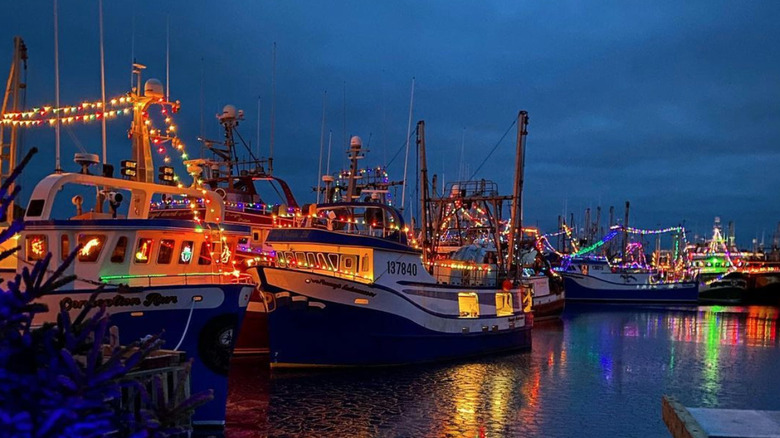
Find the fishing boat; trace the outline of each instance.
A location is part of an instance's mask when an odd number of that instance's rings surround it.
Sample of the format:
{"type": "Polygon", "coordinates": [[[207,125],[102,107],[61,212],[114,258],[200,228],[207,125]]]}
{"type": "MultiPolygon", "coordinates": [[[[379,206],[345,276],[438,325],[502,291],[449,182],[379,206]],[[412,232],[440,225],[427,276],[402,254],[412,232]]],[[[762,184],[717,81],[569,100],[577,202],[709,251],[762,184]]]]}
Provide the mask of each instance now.
{"type": "Polygon", "coordinates": [[[663,281],[659,272],[647,267],[613,265],[603,256],[575,257],[565,257],[559,271],[565,280],[566,299],[572,301],[586,301],[620,303],[625,302],[666,303],[693,304],[698,302],[698,283],[691,281],[663,281]]]}
{"type": "Polygon", "coordinates": [[[738,250],[734,242],[733,233],[728,239],[724,238],[719,216],[715,218],[711,238],[701,243],[688,245],[687,251],[690,276],[699,283],[700,300],[704,303],[719,304],[741,304],[748,298],[747,291],[749,287],[748,275],[739,271],[747,269],[749,255],[738,250]]]}
{"type": "Polygon", "coordinates": [[[190,381],[192,393],[212,389],[215,399],[196,410],[192,419],[195,426],[224,426],[229,364],[235,336],[242,322],[251,293],[255,287],[250,277],[237,272],[233,263],[239,239],[249,233],[248,227],[224,224],[225,208],[221,195],[195,184],[191,187],[173,186],[168,169],[161,169],[159,184],[155,182],[150,149],[151,139],[147,112],[150,105],[160,105],[169,110],[176,104],[166,100],[159,81],[149,80],[141,89],[141,65],[133,65],[138,84],[127,97],[133,102],[132,153],[134,160],[122,161],[121,177],[113,177],[113,166],[104,164],[100,175],[90,174],[90,169],[99,162],[97,155],[77,154],[75,160],[81,169],[76,173],[58,172],[45,177],[33,190],[24,216],[25,228],[20,237],[19,269],[25,269],[51,253],[53,262],[65,260],[72,251],[78,249],[75,259],[63,274],[75,276],[76,280],[39,300],[49,307],[38,323],[55,322],[60,308],[75,316],[91,303],[105,307],[118,331],[120,344],[161,333],[165,348],[182,351],[194,360],[190,381]],[[186,218],[149,218],[150,204],[155,198],[188,199],[193,208],[200,201],[209,206],[200,216],[196,211],[186,218]],[[93,297],[96,287],[102,287],[102,292],[93,297]]]}
{"type": "MultiPolygon", "coordinates": [[[[275,263],[275,252],[266,242],[268,231],[272,228],[293,226],[300,209],[292,191],[286,181],[273,175],[273,157],[259,158],[243,140],[237,129],[240,122],[244,120],[243,112],[232,105],[226,105],[217,117],[224,132],[224,141],[202,139],[208,156],[203,158],[187,160],[186,164],[190,170],[195,170],[201,177],[203,186],[220,194],[225,206],[224,223],[248,226],[248,233],[240,238],[235,253],[236,269],[256,276],[256,270],[247,269],[253,265],[275,263]],[[240,155],[249,156],[246,160],[239,159],[240,155]]],[[[274,308],[273,296],[265,293],[258,287],[252,294],[245,319],[236,342],[235,354],[268,354],[268,312],[274,308]]],[[[158,218],[189,218],[195,210],[202,215],[208,206],[202,201],[193,207],[187,199],[179,202],[166,199],[152,204],[151,216],[158,218]]],[[[254,278],[258,285],[260,279],[254,278]]]]}
{"type": "MultiPolygon", "coordinates": [[[[435,193],[435,182],[433,196],[425,198],[423,210],[427,214],[430,224],[420,241],[424,242],[427,259],[434,275],[456,275],[468,282],[470,278],[477,277],[488,285],[499,285],[502,278],[510,277],[530,290],[533,301],[533,312],[535,321],[558,318],[564,312],[565,296],[563,281],[541,257],[535,239],[525,239],[526,234],[535,234],[536,230],[525,228],[519,225],[521,210],[515,207],[521,204],[524,146],[528,114],[521,112],[518,116],[517,162],[515,172],[515,189],[513,195],[500,195],[497,183],[487,179],[451,182],[444,187],[440,196],[435,193]],[[507,202],[512,210],[510,220],[502,219],[507,202]]],[[[418,124],[418,143],[422,152],[424,165],[424,124],[418,124]]]]}
{"type": "MultiPolygon", "coordinates": [[[[506,277],[496,285],[465,283],[456,278],[434,277],[428,270],[421,250],[411,244],[406,224],[397,209],[379,202],[353,202],[311,205],[304,213],[305,223],[300,228],[277,228],[269,231],[267,241],[276,250],[277,266],[257,266],[263,289],[274,294],[276,307],[269,315],[270,357],[271,367],[353,366],[395,365],[435,361],[530,348],[532,323],[531,298],[526,288],[506,277]]],[[[352,141],[350,147],[351,175],[355,175],[361,147],[360,141],[352,141]]],[[[354,185],[350,183],[346,197],[355,200],[354,185]]]]}

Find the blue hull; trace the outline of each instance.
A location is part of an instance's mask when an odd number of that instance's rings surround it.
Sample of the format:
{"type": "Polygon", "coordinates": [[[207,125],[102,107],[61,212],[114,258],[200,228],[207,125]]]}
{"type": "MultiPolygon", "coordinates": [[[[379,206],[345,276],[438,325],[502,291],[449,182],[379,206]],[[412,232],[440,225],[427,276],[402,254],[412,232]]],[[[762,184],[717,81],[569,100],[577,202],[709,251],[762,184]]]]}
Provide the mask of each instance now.
{"type": "Polygon", "coordinates": [[[277,308],[269,314],[270,358],[272,366],[371,366],[394,365],[429,362],[467,357],[512,350],[531,348],[531,330],[530,325],[515,329],[474,333],[442,333],[427,329],[402,317],[381,311],[327,302],[324,308],[312,307],[300,302],[285,299],[277,301],[277,308]]]}
{"type": "Polygon", "coordinates": [[[696,303],[698,299],[698,284],[694,283],[646,284],[631,284],[621,285],[604,281],[596,281],[587,286],[581,284],[582,277],[575,277],[564,275],[566,299],[568,301],[632,302],[665,303],[696,303]],[[593,283],[602,287],[592,287],[593,283]]]}
{"type": "MultiPolygon", "coordinates": [[[[149,335],[162,333],[163,349],[174,349],[181,339],[179,350],[185,351],[187,359],[194,358],[190,376],[191,394],[213,389],[214,399],[197,409],[193,416],[193,424],[207,426],[224,426],[226,409],[228,382],[227,372],[236,337],[244,317],[248,296],[246,285],[236,284],[220,285],[156,286],[137,292],[119,292],[115,289],[105,289],[97,299],[119,296],[130,299],[138,295],[145,304],[144,296],[155,293],[165,296],[174,296],[184,288],[191,293],[202,293],[205,299],[209,289],[220,289],[225,297],[216,307],[203,308],[187,305],[182,308],[155,310],[153,303],[145,309],[113,307],[108,307],[111,325],[118,326],[121,344],[125,344],[149,335]],[[132,317],[131,311],[136,312],[140,310],[144,314],[132,317]],[[246,300],[241,296],[246,293],[246,300]]],[[[54,301],[48,303],[50,310],[69,297],[93,293],[85,290],[63,290],[43,298],[54,301]]]]}

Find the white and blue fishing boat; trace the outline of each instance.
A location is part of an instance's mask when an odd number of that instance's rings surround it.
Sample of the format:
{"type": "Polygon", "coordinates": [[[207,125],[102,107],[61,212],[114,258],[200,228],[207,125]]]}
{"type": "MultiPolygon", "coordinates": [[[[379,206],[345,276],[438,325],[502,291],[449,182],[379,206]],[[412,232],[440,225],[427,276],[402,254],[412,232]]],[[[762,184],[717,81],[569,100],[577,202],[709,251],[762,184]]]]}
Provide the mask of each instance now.
{"type": "Polygon", "coordinates": [[[76,280],[40,300],[49,307],[38,323],[55,322],[61,308],[76,317],[88,304],[97,286],[104,287],[95,304],[106,307],[112,324],[118,327],[119,343],[124,344],[161,333],[165,349],[182,351],[194,361],[190,378],[192,393],[213,389],[214,399],[196,410],[192,419],[195,426],[224,426],[229,363],[234,345],[234,337],[241,325],[254,285],[248,275],[239,275],[233,263],[239,239],[249,233],[248,227],[224,224],[225,206],[220,194],[195,186],[189,188],[154,182],[151,165],[149,130],[143,120],[149,103],[163,104],[161,88],[158,81],[148,81],[142,94],[139,87],[129,96],[134,102],[135,119],[132,132],[134,161],[123,161],[122,178],[113,177],[111,167],[104,165],[102,175],[89,175],[89,168],[98,161],[95,155],[78,154],[76,162],[82,166],[79,173],[56,173],[43,178],[32,191],[25,215],[25,230],[20,234],[19,270],[29,266],[51,253],[53,262],[65,260],[75,248],[79,249],[74,261],[63,274],[76,276],[76,280]],[[208,205],[202,216],[195,214],[189,218],[149,218],[150,206],[154,199],[171,199],[175,197],[190,200],[194,208],[199,201],[208,205]]]}
{"type": "Polygon", "coordinates": [[[452,266],[457,275],[433,277],[423,266],[420,250],[409,245],[403,220],[394,208],[376,203],[337,203],[310,207],[307,227],[295,229],[273,229],[266,240],[277,252],[277,267],[258,266],[263,289],[274,294],[275,310],[269,314],[271,366],[355,366],[408,364],[466,357],[496,352],[530,348],[532,319],[530,297],[525,288],[507,281],[503,287],[477,285],[463,280],[463,271],[468,269],[474,279],[480,272],[465,266],[452,266]]]}
{"type": "Polygon", "coordinates": [[[605,257],[598,256],[590,257],[567,257],[562,264],[559,271],[565,280],[566,300],[571,301],[584,301],[617,303],[622,302],[676,303],[696,303],[698,299],[698,286],[697,282],[675,281],[663,281],[658,272],[649,268],[612,266],[605,257]]]}
{"type": "MultiPolygon", "coordinates": [[[[270,230],[266,241],[276,250],[277,266],[258,266],[263,291],[272,293],[275,301],[274,310],[269,313],[270,357],[272,367],[317,366],[379,366],[429,362],[530,348],[533,321],[530,288],[508,277],[505,265],[501,271],[501,278],[494,278],[483,266],[442,260],[433,276],[434,266],[423,261],[427,253],[412,244],[405,222],[397,210],[383,202],[356,202],[357,160],[362,157],[360,139],[355,137],[350,144],[351,177],[345,196],[346,202],[304,207],[305,221],[300,228],[282,228],[270,230]]],[[[423,185],[427,187],[427,176],[422,172],[423,185]]],[[[427,227],[429,221],[424,217],[421,222],[427,227]]],[[[422,146],[421,162],[425,162],[422,146]]]]}

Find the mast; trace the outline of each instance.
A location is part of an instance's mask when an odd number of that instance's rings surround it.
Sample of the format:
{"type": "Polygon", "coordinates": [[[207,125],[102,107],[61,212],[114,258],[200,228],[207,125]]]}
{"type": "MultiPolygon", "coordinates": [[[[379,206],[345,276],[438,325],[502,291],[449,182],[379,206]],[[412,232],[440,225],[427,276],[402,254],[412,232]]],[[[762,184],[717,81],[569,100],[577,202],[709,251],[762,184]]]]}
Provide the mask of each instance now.
{"type": "Polygon", "coordinates": [[[100,56],[101,78],[101,110],[105,114],[101,117],[102,129],[102,161],[103,165],[107,164],[107,132],[105,112],[106,105],[105,88],[105,68],[104,45],[103,9],[103,1],[99,0],[99,21],[100,43],[100,56]]]}
{"type": "MultiPolygon", "coordinates": [[[[14,48],[13,57],[2,105],[0,109],[0,113],[4,114],[9,111],[9,98],[10,100],[10,112],[19,112],[20,101],[19,92],[26,88],[26,84],[21,81],[21,69],[27,70],[27,49],[21,37],[16,36],[14,39],[14,48]]],[[[4,183],[16,166],[17,156],[18,130],[18,126],[14,124],[10,125],[10,138],[8,144],[4,140],[4,136],[5,124],[0,123],[0,183],[4,183]]],[[[6,219],[10,223],[13,219],[14,204],[12,200],[6,211],[10,213],[6,219]]],[[[9,193],[12,193],[14,189],[13,183],[8,189],[9,193]]]]}
{"type": "Polygon", "coordinates": [[[319,204],[320,202],[321,187],[322,177],[322,158],[324,146],[325,129],[326,113],[326,104],[327,90],[323,94],[323,103],[322,116],[321,129],[320,150],[318,170],[317,181],[317,199],[316,203],[319,204]]]}
{"type": "MultiPolygon", "coordinates": [[[[527,135],[528,115],[527,111],[520,110],[518,114],[515,171],[515,179],[513,188],[512,205],[510,220],[510,228],[508,240],[507,268],[510,269],[515,262],[517,252],[515,247],[518,242],[518,235],[522,237],[522,195],[524,172],[524,158],[525,140],[527,135]]],[[[515,279],[519,274],[519,270],[515,269],[515,279]]]]}
{"type": "MultiPolygon", "coordinates": [[[[144,94],[155,94],[153,93],[145,93],[142,87],[141,80],[141,76],[142,70],[146,68],[143,64],[133,63],[133,73],[136,79],[136,83],[133,88],[131,95],[134,102],[133,111],[133,121],[131,133],[132,139],[132,156],[137,166],[136,181],[143,182],[154,182],[154,173],[149,135],[144,114],[152,102],[153,98],[144,94]]],[[[158,98],[164,97],[161,92],[158,98]]]]}
{"type": "Polygon", "coordinates": [[[420,176],[422,187],[420,200],[421,206],[420,214],[421,232],[421,246],[423,249],[423,265],[427,267],[427,263],[429,254],[427,250],[430,240],[428,234],[428,227],[429,223],[428,212],[428,180],[425,141],[425,122],[421,119],[417,124],[417,144],[419,149],[420,169],[420,176]]]}
{"type": "Polygon", "coordinates": [[[409,142],[411,134],[411,128],[413,109],[414,94],[415,80],[413,76],[412,81],[410,103],[407,134],[406,145],[406,150],[404,164],[403,184],[402,189],[402,197],[401,206],[400,210],[403,212],[405,205],[405,200],[407,177],[407,172],[409,149],[409,142]]]}
{"type": "Polygon", "coordinates": [[[273,159],[274,147],[275,125],[275,103],[276,81],[276,42],[273,43],[272,66],[272,82],[271,105],[271,115],[270,138],[270,144],[268,162],[268,171],[269,175],[273,175],[273,159]]]}
{"type": "MultiPolygon", "coordinates": [[[[59,77],[59,65],[58,42],[58,5],[57,0],[54,0],[53,4],[54,22],[54,33],[55,55],[55,108],[60,109],[59,77]]],[[[55,138],[55,172],[62,172],[61,166],[60,149],[60,134],[61,128],[60,111],[56,111],[55,138]]]]}
{"type": "Polygon", "coordinates": [[[363,158],[363,155],[361,155],[362,141],[359,136],[353,136],[350,141],[349,157],[350,161],[350,171],[348,187],[345,202],[352,202],[355,196],[355,191],[356,179],[358,178],[357,171],[357,160],[363,158]]]}
{"type": "Polygon", "coordinates": [[[623,256],[624,261],[625,259],[625,250],[628,244],[628,238],[629,216],[629,211],[630,205],[629,201],[626,201],[625,206],[625,217],[623,227],[623,251],[622,249],[623,256]]]}

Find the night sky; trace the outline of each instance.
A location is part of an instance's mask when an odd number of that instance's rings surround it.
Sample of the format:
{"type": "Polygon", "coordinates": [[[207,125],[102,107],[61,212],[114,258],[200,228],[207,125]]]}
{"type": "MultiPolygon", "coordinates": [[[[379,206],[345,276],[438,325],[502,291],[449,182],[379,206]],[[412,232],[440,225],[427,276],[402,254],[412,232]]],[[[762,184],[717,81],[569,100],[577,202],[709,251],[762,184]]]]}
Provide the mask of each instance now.
{"type": "MultiPolygon", "coordinates": [[[[332,172],[344,166],[345,135],[360,135],[371,150],[363,165],[388,163],[406,140],[412,77],[416,82],[413,121],[425,120],[429,169],[449,181],[472,174],[522,110],[529,111],[524,209],[526,222],[553,232],[559,215],[572,213],[581,224],[585,208],[601,205],[604,224],[611,204],[622,218],[625,200],[631,201],[631,225],[649,228],[684,224],[692,233],[709,234],[715,216],[736,223],[738,243],[749,248],[753,237],[770,244],[780,217],[780,25],[780,2],[672,1],[543,2],[459,1],[326,2],[322,1],[191,1],[164,2],[107,0],[104,4],[107,98],[129,91],[131,57],[148,66],[144,77],[165,80],[166,18],[170,19],[171,96],[183,104],[176,121],[191,156],[198,156],[201,128],[208,138],[221,137],[215,115],[227,103],[244,110],[247,118],[238,131],[256,146],[257,99],[261,101],[261,149],[266,156],[269,147],[273,42],[277,43],[276,72],[275,174],[289,181],[300,202],[312,202],[317,178],[323,97],[327,90],[327,130],[333,132],[332,172]],[[203,92],[203,127],[201,123],[201,88],[203,92]]],[[[4,5],[0,25],[0,59],[4,78],[11,60],[13,35],[23,36],[29,51],[27,107],[54,103],[54,55],[52,2],[18,1],[4,5]]],[[[101,99],[97,1],[60,0],[61,103],[72,104],[101,99]]],[[[511,193],[515,132],[513,128],[475,177],[495,180],[505,193],[511,193]]],[[[25,130],[24,146],[42,149],[23,182],[27,187],[54,168],[54,129],[42,127],[25,130]]],[[[63,167],[74,171],[73,152],[100,152],[99,123],[62,130],[63,167]]],[[[109,160],[129,159],[128,116],[109,122],[109,160]]],[[[389,165],[393,180],[403,176],[403,151],[389,165]]]]}

